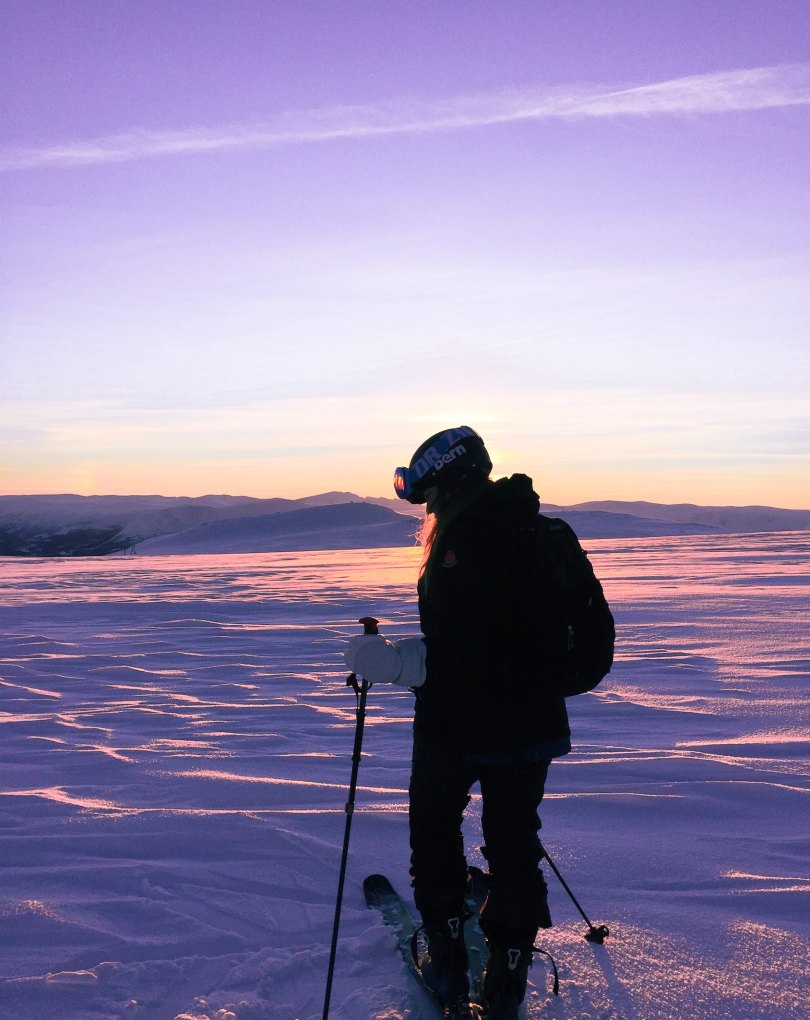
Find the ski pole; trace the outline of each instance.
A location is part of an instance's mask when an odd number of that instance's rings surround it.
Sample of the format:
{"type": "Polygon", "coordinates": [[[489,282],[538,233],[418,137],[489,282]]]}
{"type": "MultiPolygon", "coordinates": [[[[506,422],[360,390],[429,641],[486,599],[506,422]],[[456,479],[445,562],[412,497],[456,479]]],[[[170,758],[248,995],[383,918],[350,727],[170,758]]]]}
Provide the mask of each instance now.
{"type": "Polygon", "coordinates": [[[545,846],[543,846],[543,855],[567,894],[588,926],[588,931],[584,936],[586,940],[602,945],[605,939],[609,934],[609,930],[606,925],[594,926],[586,914],[558,869],[546,850],[545,846]]]}
{"type": "MultiPolygon", "coordinates": [[[[352,768],[348,799],[345,806],[346,819],[335,912],[323,1012],[323,1020],[328,1020],[332,986],[337,948],[341,909],[345,881],[351,825],[355,802],[358,773],[360,763],[367,694],[371,684],[361,676],[352,673],[345,683],[354,689],[358,699],[356,716],[357,720],[352,758],[352,768]]],[[[376,634],[378,621],[371,617],[364,617],[359,622],[363,624],[365,634],[376,634]]]]}

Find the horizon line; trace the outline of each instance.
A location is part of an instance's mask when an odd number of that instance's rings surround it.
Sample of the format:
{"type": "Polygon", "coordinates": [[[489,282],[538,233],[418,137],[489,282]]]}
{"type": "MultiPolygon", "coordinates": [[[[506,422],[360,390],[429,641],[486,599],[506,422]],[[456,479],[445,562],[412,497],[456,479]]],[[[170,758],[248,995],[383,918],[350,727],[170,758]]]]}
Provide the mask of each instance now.
{"type": "MultiPolygon", "coordinates": [[[[133,493],[100,493],[84,494],[73,492],[21,493],[0,493],[0,499],[71,497],[81,499],[139,499],[156,498],[170,500],[203,500],[207,498],[226,498],[235,500],[262,501],[282,500],[288,502],[298,502],[323,496],[337,495],[356,496],[360,501],[377,500],[396,501],[396,495],[365,495],[345,490],[328,490],[299,497],[233,495],[229,493],[208,493],[198,496],[174,495],[169,496],[155,492],[133,493]]],[[[574,509],[588,504],[599,503],[641,504],[662,507],[694,507],[700,509],[776,510],[800,513],[810,512],[810,507],[783,507],[770,504],[720,504],[683,501],[675,503],[644,499],[582,499],[574,503],[566,504],[540,499],[540,506],[555,507],[562,509],[574,509]]],[[[414,512],[405,510],[410,516],[414,512]]]]}

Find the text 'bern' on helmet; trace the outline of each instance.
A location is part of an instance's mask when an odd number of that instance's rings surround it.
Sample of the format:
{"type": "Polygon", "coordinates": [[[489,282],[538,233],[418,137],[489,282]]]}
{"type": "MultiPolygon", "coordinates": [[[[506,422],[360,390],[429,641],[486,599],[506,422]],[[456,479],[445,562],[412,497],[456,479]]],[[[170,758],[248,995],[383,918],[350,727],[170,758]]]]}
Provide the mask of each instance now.
{"type": "Polygon", "coordinates": [[[438,432],[421,444],[412,457],[409,466],[397,468],[394,477],[395,490],[398,496],[415,504],[426,503],[425,490],[433,486],[448,490],[463,487],[468,481],[488,477],[492,469],[492,462],[481,438],[473,429],[466,425],[438,432]]]}

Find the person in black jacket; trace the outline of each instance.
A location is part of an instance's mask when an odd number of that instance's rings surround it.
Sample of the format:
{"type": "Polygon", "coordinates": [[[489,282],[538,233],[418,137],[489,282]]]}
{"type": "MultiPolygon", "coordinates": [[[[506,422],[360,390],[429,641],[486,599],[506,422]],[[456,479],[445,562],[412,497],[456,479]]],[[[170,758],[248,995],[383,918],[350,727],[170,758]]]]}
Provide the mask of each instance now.
{"type": "Polygon", "coordinates": [[[469,991],[463,931],[467,869],[461,827],[472,784],[479,781],[483,803],[482,824],[489,875],[489,894],[480,916],[490,956],[483,982],[484,1014],[489,1020],[516,1019],[523,998],[537,929],[551,926],[541,862],[539,807],[551,759],[570,752],[570,733],[564,698],[543,681],[543,654],[529,616],[536,603],[535,583],[527,566],[526,538],[538,516],[539,499],[526,475],[490,480],[492,464],[480,435],[464,425],[432,436],[417,449],[408,467],[396,469],[396,494],[414,504],[426,503],[424,557],[418,588],[420,621],[426,647],[426,680],[416,691],[410,806],[411,872],[416,904],[421,914],[429,948],[422,964],[423,977],[457,1016],[467,1016],[469,991]]]}

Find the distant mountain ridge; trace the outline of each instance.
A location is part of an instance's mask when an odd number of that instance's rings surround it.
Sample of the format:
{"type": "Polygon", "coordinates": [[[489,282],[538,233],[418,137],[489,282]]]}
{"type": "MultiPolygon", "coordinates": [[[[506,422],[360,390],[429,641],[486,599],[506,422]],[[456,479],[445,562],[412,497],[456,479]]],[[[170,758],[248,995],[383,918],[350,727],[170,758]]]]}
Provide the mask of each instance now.
{"type": "MultiPolygon", "coordinates": [[[[411,544],[422,509],[390,497],[362,497],[354,493],[333,491],[297,499],[210,495],[204,497],[38,495],[0,496],[0,556],[57,556],[102,555],[134,549],[142,554],[176,551],[262,551],[297,548],[352,548],[411,544]]],[[[659,504],[642,501],[594,501],[568,506],[542,504],[541,512],[566,519],[582,538],[636,537],[658,535],[810,530],[810,511],[764,507],[704,507],[691,504],[659,504]]]]}
{"type": "Polygon", "coordinates": [[[560,509],[580,511],[596,511],[625,514],[671,522],[703,524],[724,532],[742,532],[801,530],[810,529],[810,510],[782,509],[765,506],[724,507],[702,506],[687,503],[677,504],[660,504],[642,501],[591,501],[560,509]]]}
{"type": "Polygon", "coordinates": [[[168,534],[175,534],[218,521],[262,516],[310,507],[364,501],[353,493],[331,492],[299,499],[209,495],[201,497],[168,497],[157,495],[119,496],[115,495],[83,496],[72,494],[0,496],[0,555],[17,556],[52,556],[103,555],[128,549],[145,539],[168,534]]]}

